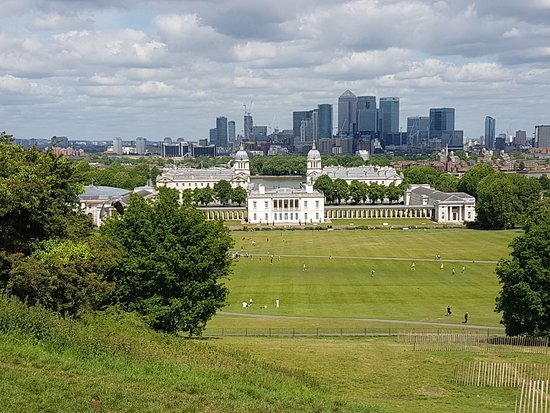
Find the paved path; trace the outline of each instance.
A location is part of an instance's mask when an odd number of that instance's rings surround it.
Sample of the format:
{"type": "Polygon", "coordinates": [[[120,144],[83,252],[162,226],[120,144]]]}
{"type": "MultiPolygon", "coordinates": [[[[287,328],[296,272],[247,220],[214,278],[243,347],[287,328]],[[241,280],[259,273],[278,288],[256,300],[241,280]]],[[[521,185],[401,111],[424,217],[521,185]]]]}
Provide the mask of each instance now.
{"type": "MultiPolygon", "coordinates": [[[[435,322],[431,322],[407,320],[381,319],[375,318],[339,318],[342,320],[363,321],[396,324],[406,324],[439,327],[466,327],[470,329],[496,330],[500,331],[504,331],[504,327],[473,325],[469,324],[465,325],[461,323],[459,324],[435,322]]],[[[255,318],[272,319],[324,319],[321,317],[288,316],[282,315],[271,315],[263,314],[243,313],[219,311],[216,313],[220,315],[255,318]]]]}

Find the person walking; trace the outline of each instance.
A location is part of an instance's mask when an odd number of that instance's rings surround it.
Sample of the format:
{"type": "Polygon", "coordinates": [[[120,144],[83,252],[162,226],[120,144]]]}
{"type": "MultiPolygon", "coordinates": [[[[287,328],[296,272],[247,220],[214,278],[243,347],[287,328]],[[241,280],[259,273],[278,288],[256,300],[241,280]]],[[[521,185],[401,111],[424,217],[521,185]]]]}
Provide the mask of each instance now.
{"type": "Polygon", "coordinates": [[[277,297],[276,302],[276,308],[279,308],[280,306],[280,301],[277,297]]]}
{"type": "Polygon", "coordinates": [[[451,316],[452,314],[451,308],[449,305],[447,308],[447,316],[451,316]]]}
{"type": "Polygon", "coordinates": [[[468,323],[469,315],[469,314],[467,311],[464,315],[464,322],[462,323],[468,323]]]}

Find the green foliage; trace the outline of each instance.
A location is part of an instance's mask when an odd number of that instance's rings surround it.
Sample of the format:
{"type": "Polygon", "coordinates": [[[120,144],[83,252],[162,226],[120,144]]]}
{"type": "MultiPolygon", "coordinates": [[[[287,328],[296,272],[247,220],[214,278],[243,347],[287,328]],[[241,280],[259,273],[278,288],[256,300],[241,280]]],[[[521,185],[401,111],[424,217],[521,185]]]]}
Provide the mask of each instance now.
{"type": "Polygon", "coordinates": [[[386,193],[385,188],[384,186],[377,183],[373,183],[367,186],[367,193],[368,197],[372,204],[374,204],[378,201],[382,201],[384,198],[386,193]]]}
{"type": "Polygon", "coordinates": [[[540,197],[540,185],[536,179],[527,179],[524,175],[496,173],[490,174],[481,180],[477,186],[477,201],[476,205],[477,219],[483,228],[492,228],[496,229],[511,228],[523,224],[526,212],[531,206],[535,204],[540,197]]]}
{"type": "Polygon", "coordinates": [[[497,267],[496,272],[502,287],[496,301],[496,312],[502,312],[502,322],[505,326],[507,335],[523,335],[550,336],[550,200],[544,200],[537,204],[530,212],[528,220],[525,226],[525,234],[515,239],[512,244],[512,258],[508,260],[501,260],[497,267]]]}
{"type": "Polygon", "coordinates": [[[203,188],[196,188],[192,193],[192,198],[196,204],[201,204],[199,205],[207,206],[214,201],[216,194],[215,190],[208,186],[203,188]]]}
{"type": "Polygon", "coordinates": [[[332,155],[323,157],[322,162],[324,166],[332,166],[353,167],[365,166],[365,161],[361,157],[352,155],[332,155]]]}
{"type": "Polygon", "coordinates": [[[486,176],[494,174],[495,170],[490,165],[483,163],[478,163],[465,173],[458,183],[457,188],[459,191],[467,193],[477,198],[477,187],[480,181],[484,179],[486,176]]]}
{"type": "Polygon", "coordinates": [[[437,181],[440,174],[438,171],[431,167],[427,166],[412,166],[403,172],[404,177],[404,181],[408,184],[428,184],[433,187],[437,181]]]}
{"type": "Polygon", "coordinates": [[[88,162],[81,161],[76,164],[76,170],[80,181],[88,185],[93,183],[94,185],[107,186],[129,189],[133,189],[147,184],[148,179],[154,180],[160,173],[160,169],[155,166],[150,167],[149,164],[144,161],[135,164],[131,164],[118,160],[111,163],[105,168],[92,167],[88,162]]]}
{"type": "Polygon", "coordinates": [[[404,191],[402,187],[398,184],[397,187],[393,181],[386,189],[386,196],[390,202],[391,203],[398,201],[403,195],[404,191]]]}
{"type": "Polygon", "coordinates": [[[239,186],[239,187],[233,189],[231,197],[232,202],[235,203],[240,206],[247,200],[247,193],[245,189],[239,186]]]}
{"type": "Polygon", "coordinates": [[[344,179],[339,178],[335,180],[334,180],[332,188],[333,199],[340,205],[341,201],[347,202],[347,201],[349,197],[349,187],[347,183],[344,179]]]}
{"type": "Polygon", "coordinates": [[[363,183],[357,180],[353,180],[349,186],[349,195],[351,200],[353,204],[357,204],[361,203],[365,201],[367,197],[367,186],[363,183]]]}
{"type": "Polygon", "coordinates": [[[231,184],[225,180],[221,180],[214,185],[215,196],[222,205],[227,205],[231,199],[232,193],[232,189],[231,184]]]}
{"type": "Polygon", "coordinates": [[[307,166],[306,157],[302,156],[254,156],[250,158],[250,167],[252,175],[271,175],[275,176],[294,175],[305,175],[307,166]]]}
{"type": "Polygon", "coordinates": [[[76,178],[73,164],[65,158],[56,156],[53,152],[42,153],[33,148],[27,149],[9,143],[9,139],[4,136],[0,141],[0,249],[5,251],[28,253],[35,242],[46,239],[67,236],[70,227],[77,222],[78,196],[82,189],[76,178]]]}
{"type": "Polygon", "coordinates": [[[320,191],[324,194],[326,202],[331,203],[335,201],[334,184],[331,178],[327,175],[321,175],[315,182],[313,186],[314,189],[320,191]]]}
{"type": "Polygon", "coordinates": [[[124,265],[113,270],[109,277],[117,286],[112,298],[126,309],[141,313],[153,328],[168,331],[186,331],[193,335],[201,333],[206,323],[224,303],[227,290],[219,281],[230,274],[231,259],[228,252],[233,243],[228,231],[220,221],[206,221],[202,213],[188,204],[179,205],[177,191],[162,188],[155,200],[146,200],[133,194],[123,217],[107,220],[101,228],[102,232],[117,242],[123,250],[124,265]]]}
{"type": "Polygon", "coordinates": [[[434,188],[441,191],[446,192],[456,192],[459,180],[456,176],[448,173],[441,173],[437,178],[434,184],[434,188]]]}

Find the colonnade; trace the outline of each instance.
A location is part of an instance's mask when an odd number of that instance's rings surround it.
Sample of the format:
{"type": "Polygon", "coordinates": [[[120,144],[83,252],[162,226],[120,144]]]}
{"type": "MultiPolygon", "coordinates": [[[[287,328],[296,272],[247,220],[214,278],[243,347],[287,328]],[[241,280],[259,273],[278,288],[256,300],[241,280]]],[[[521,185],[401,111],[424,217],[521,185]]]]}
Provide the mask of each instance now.
{"type": "Polygon", "coordinates": [[[208,207],[206,208],[198,208],[206,213],[207,220],[215,220],[219,219],[228,220],[236,220],[245,221],[247,218],[247,207],[208,207]]]}

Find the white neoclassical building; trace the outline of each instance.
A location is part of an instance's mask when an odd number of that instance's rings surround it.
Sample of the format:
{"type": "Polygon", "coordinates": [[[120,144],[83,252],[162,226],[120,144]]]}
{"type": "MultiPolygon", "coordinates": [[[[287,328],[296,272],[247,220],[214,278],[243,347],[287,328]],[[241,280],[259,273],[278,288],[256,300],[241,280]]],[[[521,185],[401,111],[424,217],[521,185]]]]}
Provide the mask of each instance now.
{"type": "Polygon", "coordinates": [[[236,152],[234,165],[230,168],[221,167],[217,167],[201,169],[185,167],[179,167],[173,166],[164,168],[161,175],[157,177],[156,184],[159,187],[164,187],[176,189],[182,192],[186,189],[193,189],[209,187],[213,188],[215,184],[223,180],[229,182],[233,188],[240,187],[247,189],[250,182],[250,173],[249,158],[241,143],[240,150],[236,152]]]}
{"type": "Polygon", "coordinates": [[[413,185],[405,191],[405,206],[420,206],[433,207],[434,211],[432,217],[434,221],[444,223],[453,223],[458,224],[466,222],[473,222],[476,218],[476,213],[475,209],[476,201],[474,197],[466,193],[460,192],[447,193],[436,190],[425,184],[423,185],[413,185]]]}
{"type": "Polygon", "coordinates": [[[322,193],[313,189],[312,185],[307,185],[303,188],[298,189],[286,188],[266,189],[264,185],[259,185],[258,189],[250,191],[248,195],[248,222],[255,224],[274,224],[272,225],[288,224],[323,223],[325,219],[324,216],[324,197],[322,193]]]}
{"type": "Polygon", "coordinates": [[[357,167],[346,167],[336,166],[322,167],[320,153],[317,149],[314,140],[312,148],[308,153],[307,160],[306,183],[313,184],[322,175],[328,175],[332,180],[341,179],[345,180],[349,184],[355,180],[369,185],[376,183],[381,185],[388,186],[393,183],[398,186],[403,180],[403,176],[393,168],[388,166],[382,167],[372,165],[357,167]]]}

